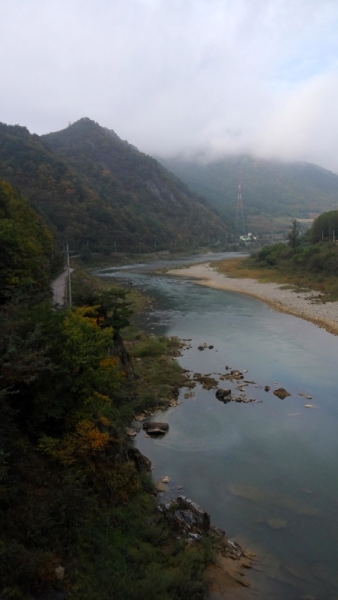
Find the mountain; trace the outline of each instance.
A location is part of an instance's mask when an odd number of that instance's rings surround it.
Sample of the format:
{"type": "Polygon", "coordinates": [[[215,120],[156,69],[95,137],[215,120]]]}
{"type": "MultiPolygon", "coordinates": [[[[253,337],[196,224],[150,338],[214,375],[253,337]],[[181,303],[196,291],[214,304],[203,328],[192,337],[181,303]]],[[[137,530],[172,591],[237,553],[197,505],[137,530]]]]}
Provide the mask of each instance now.
{"type": "Polygon", "coordinates": [[[112,251],[151,251],[193,247],[207,241],[208,237],[216,240],[226,235],[227,229],[223,219],[202,199],[154,159],[140,152],[127,142],[121,140],[114,132],[100,126],[89,118],[84,118],[61,131],[42,136],[33,135],[24,127],[0,124],[0,176],[21,190],[29,202],[43,217],[59,240],[68,240],[75,251],[86,245],[93,251],[108,253],[112,251]]]}
{"type": "Polygon", "coordinates": [[[205,196],[221,213],[227,214],[234,219],[236,211],[239,177],[241,171],[243,207],[246,220],[254,222],[258,216],[277,217],[294,217],[310,218],[313,213],[318,214],[338,207],[338,175],[316,165],[304,162],[298,162],[288,163],[255,158],[247,155],[241,156],[230,156],[221,160],[205,163],[195,160],[184,160],[180,158],[164,159],[159,159],[162,164],[179,177],[196,192],[205,196]]]}

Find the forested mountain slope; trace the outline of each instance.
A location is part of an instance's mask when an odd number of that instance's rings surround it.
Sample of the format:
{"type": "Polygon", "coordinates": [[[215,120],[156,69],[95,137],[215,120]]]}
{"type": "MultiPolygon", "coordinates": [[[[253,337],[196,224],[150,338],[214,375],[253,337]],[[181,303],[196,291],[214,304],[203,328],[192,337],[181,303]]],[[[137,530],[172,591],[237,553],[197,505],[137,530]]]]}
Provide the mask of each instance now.
{"type": "Polygon", "coordinates": [[[44,136],[31,135],[25,127],[0,124],[0,176],[22,190],[30,203],[45,219],[59,240],[68,240],[76,250],[88,244],[91,250],[109,253],[114,249],[121,251],[147,251],[189,247],[203,243],[209,236],[215,239],[226,234],[226,227],[223,220],[195,194],[156,161],[122,140],[113,132],[101,127],[91,119],[84,118],[62,131],[44,136]]]}
{"type": "Polygon", "coordinates": [[[37,296],[39,292],[44,293],[48,290],[50,276],[57,263],[58,256],[54,257],[53,246],[53,238],[41,219],[12,186],[6,182],[0,180],[0,304],[14,296],[19,288],[22,295],[25,290],[32,292],[37,296]]]}
{"type": "Polygon", "coordinates": [[[318,213],[338,207],[338,175],[313,164],[302,162],[287,163],[256,158],[246,155],[241,156],[230,156],[221,160],[205,163],[195,160],[187,161],[179,158],[167,159],[159,159],[163,164],[191,187],[195,192],[205,195],[220,211],[224,211],[231,215],[235,214],[240,173],[241,171],[243,203],[246,215],[253,215],[264,214],[274,217],[281,216],[308,218],[312,213],[318,213]]]}

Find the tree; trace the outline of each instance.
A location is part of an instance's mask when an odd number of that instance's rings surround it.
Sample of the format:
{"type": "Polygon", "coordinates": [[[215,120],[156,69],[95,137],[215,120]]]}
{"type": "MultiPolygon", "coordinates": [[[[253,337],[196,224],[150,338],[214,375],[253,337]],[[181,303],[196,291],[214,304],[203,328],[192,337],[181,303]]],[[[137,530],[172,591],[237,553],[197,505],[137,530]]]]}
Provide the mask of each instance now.
{"type": "Polygon", "coordinates": [[[299,246],[301,242],[300,237],[300,231],[298,223],[296,219],[294,219],[293,222],[292,227],[288,235],[288,245],[292,248],[294,249],[299,246]]]}
{"type": "Polygon", "coordinates": [[[338,210],[323,212],[314,222],[311,228],[310,233],[311,242],[316,243],[322,241],[332,241],[334,237],[338,238],[338,210]]]}
{"type": "Polygon", "coordinates": [[[98,307],[99,316],[98,323],[104,329],[108,327],[113,328],[113,355],[119,358],[126,374],[131,375],[133,371],[132,366],[131,358],[124,345],[121,330],[128,326],[130,323],[129,319],[133,311],[130,308],[131,303],[126,300],[127,291],[123,290],[108,290],[100,295],[100,303],[98,307]]]}
{"type": "Polygon", "coordinates": [[[13,187],[0,179],[0,304],[4,304],[17,292],[23,293],[24,291],[36,294],[42,292],[47,293],[49,286],[49,280],[52,267],[51,260],[53,245],[53,237],[40,218],[13,187]]]}

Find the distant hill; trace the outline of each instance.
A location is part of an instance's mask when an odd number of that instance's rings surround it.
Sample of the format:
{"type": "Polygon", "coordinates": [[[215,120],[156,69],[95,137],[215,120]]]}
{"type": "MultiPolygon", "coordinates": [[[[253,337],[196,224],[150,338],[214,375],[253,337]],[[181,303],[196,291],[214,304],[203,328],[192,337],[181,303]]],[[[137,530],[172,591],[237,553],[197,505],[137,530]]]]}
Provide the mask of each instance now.
{"type": "Polygon", "coordinates": [[[298,217],[307,218],[324,211],[338,208],[338,175],[313,164],[302,162],[287,163],[260,159],[246,155],[242,156],[230,156],[223,159],[204,164],[196,160],[187,161],[180,158],[166,159],[159,159],[161,163],[178,176],[196,192],[205,196],[221,213],[225,213],[235,219],[240,169],[242,173],[242,193],[245,216],[249,220],[254,220],[254,216],[283,217],[298,217]]]}
{"type": "Polygon", "coordinates": [[[208,237],[216,240],[227,234],[227,228],[224,222],[207,203],[155,160],[119,138],[114,132],[100,126],[89,118],[84,118],[61,131],[42,136],[33,135],[24,127],[0,124],[0,176],[21,190],[30,203],[44,218],[59,240],[68,240],[77,251],[88,244],[90,250],[108,253],[112,251],[147,251],[186,248],[199,245],[207,241],[208,237]]]}

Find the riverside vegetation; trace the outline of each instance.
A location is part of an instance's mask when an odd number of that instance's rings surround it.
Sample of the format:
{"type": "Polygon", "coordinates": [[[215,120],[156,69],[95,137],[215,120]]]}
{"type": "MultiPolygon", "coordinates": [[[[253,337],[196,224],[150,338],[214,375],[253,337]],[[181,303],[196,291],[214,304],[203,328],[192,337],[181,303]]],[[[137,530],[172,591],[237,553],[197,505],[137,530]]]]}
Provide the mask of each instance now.
{"type": "Polygon", "coordinates": [[[295,220],[288,237],[288,244],[280,243],[264,247],[260,251],[245,259],[237,259],[230,261],[221,261],[218,265],[218,270],[234,277],[247,277],[254,278],[261,282],[276,282],[288,286],[296,291],[315,290],[321,293],[316,301],[326,302],[338,300],[338,247],[334,240],[334,232],[338,230],[338,210],[323,213],[317,218],[310,229],[302,237],[295,220]]]}
{"type": "Polygon", "coordinates": [[[0,183],[1,228],[0,242],[4,248],[10,240],[9,255],[1,255],[1,274],[3,286],[0,309],[0,520],[0,600],[41,599],[59,597],[103,600],[114,597],[122,600],[199,598],[203,596],[205,567],[213,554],[208,538],[198,544],[188,545],[173,532],[164,516],[157,509],[153,485],[148,473],[140,472],[128,453],[130,446],[125,430],[136,413],[168,404],[178,387],[184,383],[184,374],[173,357],[179,350],[179,340],[145,336],[130,324],[133,304],[139,308],[143,301],[135,296],[130,299],[122,288],[99,287],[88,275],[76,274],[74,278],[74,307],[55,311],[50,302],[49,279],[54,269],[51,258],[52,238],[38,217],[8,184],[0,183]],[[22,235],[24,222],[26,237],[22,235]]]}

